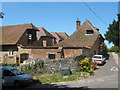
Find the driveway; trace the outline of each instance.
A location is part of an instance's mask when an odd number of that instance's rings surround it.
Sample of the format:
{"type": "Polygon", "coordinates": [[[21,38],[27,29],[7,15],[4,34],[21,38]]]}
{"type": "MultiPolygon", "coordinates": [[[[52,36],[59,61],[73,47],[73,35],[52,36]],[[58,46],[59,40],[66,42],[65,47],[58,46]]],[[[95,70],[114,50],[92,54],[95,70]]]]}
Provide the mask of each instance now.
{"type": "Polygon", "coordinates": [[[73,81],[69,82],[64,82],[56,83],[48,84],[40,85],[40,84],[32,86],[26,87],[29,88],[118,88],[118,66],[115,61],[115,58],[113,58],[113,54],[111,52],[110,55],[109,60],[107,60],[105,64],[103,66],[99,66],[97,70],[96,69],[94,74],[95,75],[93,75],[86,79],[82,80],[73,81]]]}

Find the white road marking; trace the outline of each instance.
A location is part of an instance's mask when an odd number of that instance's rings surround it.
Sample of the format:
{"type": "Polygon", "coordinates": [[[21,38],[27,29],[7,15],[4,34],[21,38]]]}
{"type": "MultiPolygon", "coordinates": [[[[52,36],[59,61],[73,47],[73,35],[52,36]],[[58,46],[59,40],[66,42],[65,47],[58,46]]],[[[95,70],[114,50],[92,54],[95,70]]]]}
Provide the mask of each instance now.
{"type": "Polygon", "coordinates": [[[110,70],[113,71],[119,71],[117,67],[114,67],[110,70]]]}

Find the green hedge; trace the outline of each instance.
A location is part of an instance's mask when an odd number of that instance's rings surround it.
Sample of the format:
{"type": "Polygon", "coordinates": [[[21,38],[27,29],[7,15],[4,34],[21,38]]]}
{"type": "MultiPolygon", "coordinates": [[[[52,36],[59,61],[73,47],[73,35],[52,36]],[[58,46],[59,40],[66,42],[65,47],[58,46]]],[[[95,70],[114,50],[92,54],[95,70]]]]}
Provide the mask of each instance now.
{"type": "Polygon", "coordinates": [[[0,66],[6,66],[15,67],[20,65],[20,63],[15,63],[13,64],[9,63],[0,63],[0,66]]]}
{"type": "Polygon", "coordinates": [[[112,47],[108,49],[108,52],[118,52],[118,47],[116,46],[112,46],[112,47]]]}

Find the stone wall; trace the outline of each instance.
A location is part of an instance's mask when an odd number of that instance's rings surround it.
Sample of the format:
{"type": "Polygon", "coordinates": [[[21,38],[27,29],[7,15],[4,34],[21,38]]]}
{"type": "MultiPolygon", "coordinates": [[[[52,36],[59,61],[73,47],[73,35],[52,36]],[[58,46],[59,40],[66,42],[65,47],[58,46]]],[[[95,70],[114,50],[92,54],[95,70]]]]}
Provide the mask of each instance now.
{"type": "Polygon", "coordinates": [[[54,59],[49,60],[49,59],[44,61],[43,63],[42,61],[42,64],[40,64],[41,60],[39,60],[37,61],[36,59],[36,63],[32,64],[28,64],[19,66],[18,69],[23,72],[28,74],[37,75],[45,73],[60,73],[60,69],[66,67],[70,67],[71,72],[73,73],[78,71],[78,66],[79,68],[78,63],[78,62],[84,58],[86,56],[82,55],[78,55],[80,56],[77,56],[70,58],[54,59]],[[43,67],[40,66],[42,65],[43,67]]]}

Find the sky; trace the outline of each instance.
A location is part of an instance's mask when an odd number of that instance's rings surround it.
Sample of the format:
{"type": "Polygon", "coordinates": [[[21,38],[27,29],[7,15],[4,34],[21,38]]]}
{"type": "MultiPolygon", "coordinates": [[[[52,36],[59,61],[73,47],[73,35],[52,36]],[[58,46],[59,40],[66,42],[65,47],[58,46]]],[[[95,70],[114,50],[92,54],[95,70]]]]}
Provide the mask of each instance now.
{"type": "MultiPolygon", "coordinates": [[[[86,3],[97,15],[97,16],[82,2],[2,2],[2,12],[4,13],[4,17],[2,21],[2,25],[4,26],[9,25],[15,25],[20,24],[31,23],[37,27],[44,27],[47,31],[52,32],[66,32],[69,36],[73,33],[75,32],[76,26],[76,21],[78,17],[81,22],[81,26],[85,21],[87,18],[93,25],[94,26],[99,28],[102,35],[104,37],[105,32],[108,31],[109,24],[112,24],[113,20],[117,20],[118,8],[118,2],[86,2],[86,3]],[[97,17],[98,15],[102,20],[102,21],[97,17]]],[[[106,40],[105,42],[109,48],[110,47],[114,45],[113,44],[109,44],[106,40]]]]}

